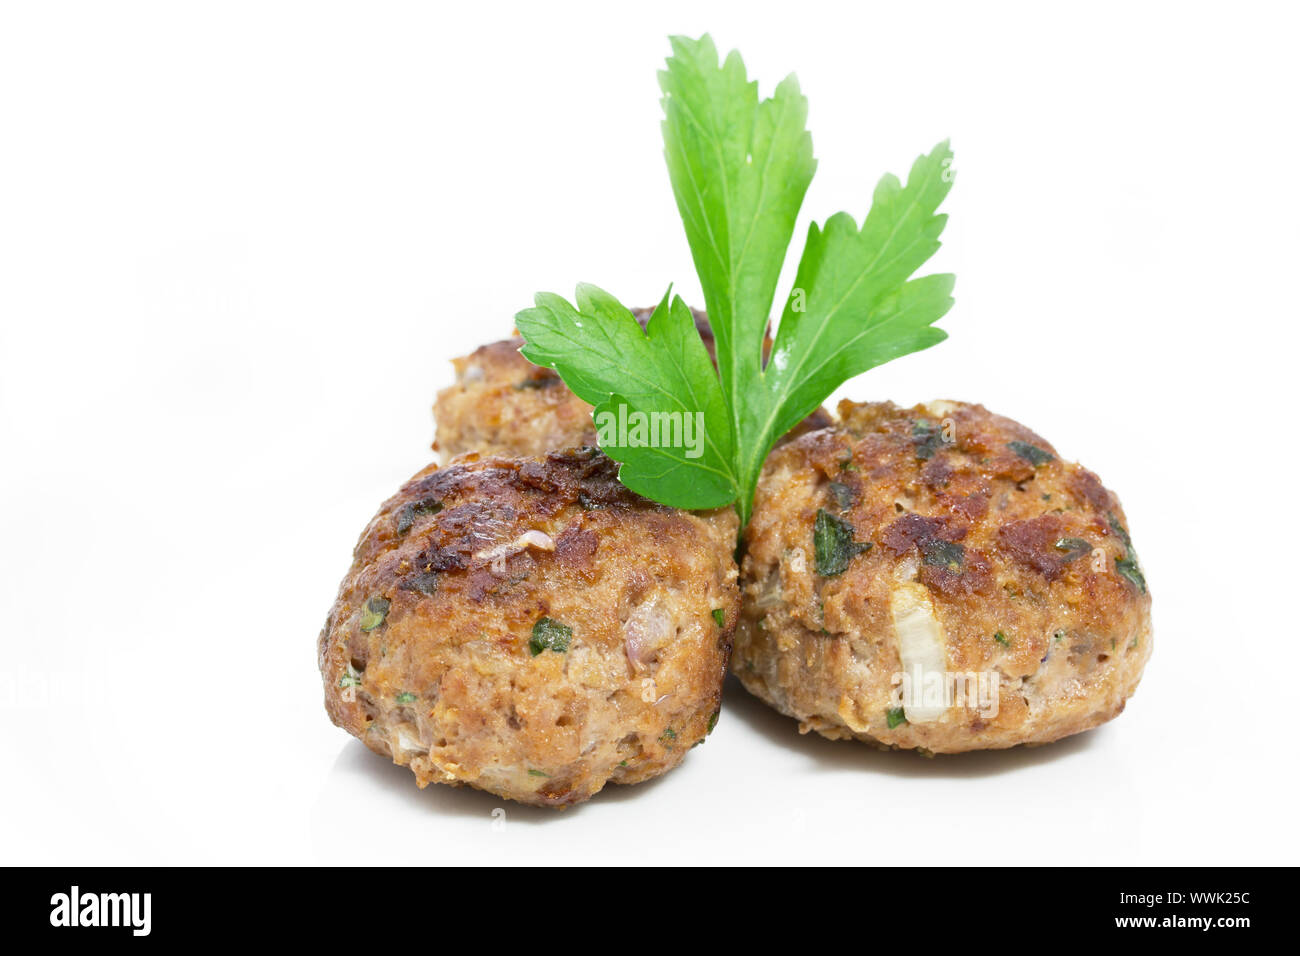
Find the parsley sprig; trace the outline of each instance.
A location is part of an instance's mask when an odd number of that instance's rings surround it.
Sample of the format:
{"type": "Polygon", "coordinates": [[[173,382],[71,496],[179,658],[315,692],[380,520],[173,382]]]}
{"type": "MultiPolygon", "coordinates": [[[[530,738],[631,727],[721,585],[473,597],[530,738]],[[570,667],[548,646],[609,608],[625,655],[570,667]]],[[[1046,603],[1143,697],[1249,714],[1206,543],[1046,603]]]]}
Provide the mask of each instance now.
{"type": "Polygon", "coordinates": [[[935,345],[947,335],[932,325],[952,307],[953,275],[911,276],[938,250],[946,216],[935,212],[952,185],[951,152],[946,141],[916,160],[905,184],[888,174],[879,183],[863,225],[843,211],[812,225],[767,358],[765,341],[777,285],[803,200],[817,165],[806,126],[807,102],[791,74],[763,101],[735,50],[722,61],[708,35],[696,40],[674,36],[666,70],[662,71],[664,154],[716,341],[716,371],[681,297],[666,293],[644,329],[614,296],[592,285],[578,286],[575,303],[545,292],[515,318],[526,343],[521,353],[532,362],[554,368],[577,395],[594,406],[598,424],[604,414],[699,415],[705,440],[696,445],[602,438],[601,447],[621,464],[619,478],[630,490],[668,505],[692,510],[733,504],[747,523],[759,474],[772,445],[847,380],[887,361],[935,345]]]}

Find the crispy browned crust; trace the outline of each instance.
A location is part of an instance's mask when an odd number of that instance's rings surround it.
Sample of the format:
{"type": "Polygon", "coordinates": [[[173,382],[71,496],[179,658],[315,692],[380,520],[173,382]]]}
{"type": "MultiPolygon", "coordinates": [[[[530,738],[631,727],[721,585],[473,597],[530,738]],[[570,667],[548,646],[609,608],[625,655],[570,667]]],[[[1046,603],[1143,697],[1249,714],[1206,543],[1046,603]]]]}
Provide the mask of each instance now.
{"type": "Polygon", "coordinates": [[[587,799],[607,782],[634,783],[671,769],[709,730],[717,712],[739,604],[733,551],[737,526],[734,511],[693,514],[659,506],[626,490],[617,480],[615,463],[593,449],[576,449],[531,460],[466,457],[443,468],[426,467],[385,503],[362,535],[318,643],[326,706],[332,720],[375,750],[412,769],[421,787],[433,782],[475,786],[521,802],[561,807],[587,799]],[[559,621],[572,631],[568,650],[531,652],[534,625],[543,617],[559,621]],[[375,600],[388,609],[376,626],[375,600]],[[717,625],[713,610],[722,609],[724,626],[717,625]]]}
{"type": "MultiPolygon", "coordinates": [[[[553,369],[533,365],[518,352],[525,340],[518,336],[485,345],[464,357],[452,359],[457,381],[438,394],[434,408],[436,435],[433,447],[444,459],[471,452],[487,455],[535,457],[560,448],[596,445],[597,437],[591,417],[592,407],[572,393],[553,369]]],[[[697,329],[710,355],[716,362],[716,343],[705,313],[692,309],[697,329]]],[[[832,423],[832,417],[820,408],[782,440],[832,423]]],[[[637,309],[633,314],[644,326],[653,309],[637,309]]]]}
{"type": "Polygon", "coordinates": [[[744,603],[732,668],[750,691],[802,722],[802,729],[890,746],[948,752],[1046,742],[1096,726],[1118,714],[1136,687],[1152,648],[1149,594],[1116,570],[1129,553],[1126,518],[1117,498],[1088,470],[1062,460],[1051,445],[1027,428],[976,405],[946,402],[904,410],[889,403],[842,403],[839,426],[807,435],[773,452],[760,483],[741,572],[744,603]],[[998,671],[1002,678],[998,715],[990,719],[956,706],[935,723],[887,725],[893,678],[901,669],[890,596],[907,582],[923,584],[946,636],[948,669],[955,672],[998,671]],[[850,523],[855,541],[872,545],[836,577],[816,573],[813,524],[820,508],[850,523]],[[1009,446],[1012,441],[1033,445],[1052,457],[1036,465],[1009,446]],[[1057,543],[1075,537],[1100,551],[1073,555],[1057,543]],[[960,565],[925,560],[959,545],[960,565]],[[935,440],[947,427],[954,442],[935,440]]]}

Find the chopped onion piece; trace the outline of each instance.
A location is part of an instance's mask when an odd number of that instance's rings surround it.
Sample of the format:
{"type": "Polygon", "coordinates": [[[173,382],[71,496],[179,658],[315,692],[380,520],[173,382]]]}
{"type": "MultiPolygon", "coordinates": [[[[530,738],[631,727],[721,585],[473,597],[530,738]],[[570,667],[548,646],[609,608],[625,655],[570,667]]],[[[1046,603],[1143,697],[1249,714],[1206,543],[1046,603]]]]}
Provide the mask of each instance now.
{"type": "Polygon", "coordinates": [[[904,712],[909,723],[918,724],[936,721],[948,710],[945,704],[909,704],[906,697],[923,698],[926,685],[937,681],[940,687],[946,687],[947,673],[946,641],[926,588],[918,583],[898,584],[891,595],[891,607],[902,667],[911,685],[911,694],[904,697],[904,712]]]}

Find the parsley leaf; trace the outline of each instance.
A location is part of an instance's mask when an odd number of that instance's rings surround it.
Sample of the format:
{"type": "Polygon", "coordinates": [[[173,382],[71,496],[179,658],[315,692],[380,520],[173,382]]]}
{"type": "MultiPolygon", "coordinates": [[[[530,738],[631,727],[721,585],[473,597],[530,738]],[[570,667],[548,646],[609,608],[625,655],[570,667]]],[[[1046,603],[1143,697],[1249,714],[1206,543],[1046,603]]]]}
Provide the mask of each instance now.
{"type": "Polygon", "coordinates": [[[693,509],[717,508],[735,501],[738,489],[733,470],[734,446],[727,408],[717,377],[688,307],[679,297],[665,295],[643,330],[630,311],[610,294],[590,284],[577,287],[576,308],[560,296],[539,292],[535,308],[517,313],[516,322],[527,343],[520,352],[533,363],[554,367],[577,396],[596,407],[593,416],[602,449],[612,458],[623,463],[618,478],[633,491],[674,507],[693,509]],[[643,434],[636,434],[636,422],[645,422],[643,434]],[[634,428],[620,427],[620,422],[631,422],[634,428]]]}
{"type": "Polygon", "coordinates": [[[952,307],[952,275],[910,276],[937,251],[946,216],[936,212],[951,186],[951,153],[946,142],[915,161],[905,185],[890,174],[881,179],[862,225],[845,212],[812,226],[767,361],[763,347],[778,282],[799,211],[817,165],[806,125],[807,103],[792,75],[780,83],[771,97],[761,100],[736,51],[722,60],[708,35],[695,39],[671,37],[672,53],[660,75],[666,162],[716,342],[716,371],[710,362],[684,302],[665,296],[644,331],[613,297],[592,286],[579,286],[575,307],[557,295],[538,294],[535,307],[517,315],[526,359],[555,369],[577,395],[593,405],[600,447],[621,463],[619,479],[634,491],[670,506],[702,510],[735,502],[743,526],[748,522],[760,471],[774,443],[848,379],[896,357],[931,346],[947,336],[932,325],[952,307]],[[696,447],[644,440],[630,431],[601,429],[611,415],[699,414],[706,439],[696,447]]]}
{"type": "Polygon", "coordinates": [[[810,135],[805,128],[807,104],[793,75],[786,77],[771,98],[759,102],[756,82],[749,82],[740,55],[733,50],[721,65],[712,39],[707,34],[696,41],[683,37],[670,38],[673,54],[659,76],[665,117],[662,127],[670,179],[704,293],[706,309],[716,338],[719,370],[737,431],[744,410],[741,402],[762,359],[763,342],[779,276],[802,202],[816,168],[810,135]]]}
{"type": "Polygon", "coordinates": [[[893,175],[886,175],[876,188],[872,206],[860,229],[848,213],[836,213],[821,227],[812,223],[791,296],[787,302],[767,368],[761,374],[764,411],[741,430],[741,445],[756,455],[759,470],[773,442],[821,404],[841,383],[876,366],[943,341],[947,333],[931,326],[952,307],[953,276],[935,275],[908,281],[908,277],[938,250],[946,216],[935,212],[950,188],[950,151],[945,142],[915,162],[905,187],[893,175]]]}

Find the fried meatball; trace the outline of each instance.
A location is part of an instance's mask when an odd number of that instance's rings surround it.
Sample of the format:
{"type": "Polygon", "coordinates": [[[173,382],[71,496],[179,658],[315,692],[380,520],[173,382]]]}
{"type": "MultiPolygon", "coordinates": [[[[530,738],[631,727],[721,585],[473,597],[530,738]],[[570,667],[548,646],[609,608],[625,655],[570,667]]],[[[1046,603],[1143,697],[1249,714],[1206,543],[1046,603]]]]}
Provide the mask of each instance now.
{"type": "MultiPolygon", "coordinates": [[[[518,352],[525,340],[518,336],[480,347],[468,356],[452,359],[457,381],[439,393],[434,407],[436,438],[433,447],[445,460],[464,453],[532,457],[566,447],[595,446],[597,441],[591,406],[572,392],[553,369],[533,365],[518,352]]],[[[783,440],[833,423],[825,410],[819,408],[783,440]]],[[[696,326],[711,356],[715,355],[715,340],[704,313],[693,309],[696,326]]],[[[641,309],[633,313],[644,326],[653,309],[641,309]]]]}
{"type": "Polygon", "coordinates": [[[615,463],[594,449],[575,449],[530,460],[468,457],[420,471],[386,502],[365,530],[318,642],[319,662],[330,718],[375,751],[411,768],[420,787],[435,782],[477,787],[524,803],[561,807],[585,800],[609,782],[637,783],[673,768],[714,726],[739,607],[735,547],[738,521],[732,509],[698,514],[667,508],[629,492],[617,481],[615,463]]]}
{"type": "Polygon", "coordinates": [[[773,452],[759,484],[742,567],[743,607],[731,669],[750,692],[824,736],[934,753],[1045,743],[1097,726],[1119,714],[1135,689],[1152,649],[1150,600],[1119,501],[1092,472],[1061,459],[1052,446],[1027,428],[976,405],[942,401],[912,408],[842,402],[838,426],[811,433],[773,452]]]}
{"type": "Polygon", "coordinates": [[[554,369],[533,365],[518,352],[525,340],[517,336],[480,347],[467,356],[453,359],[456,382],[438,394],[434,408],[436,435],[433,447],[444,460],[469,452],[491,455],[533,457],[561,448],[596,445],[597,439],[590,406],[568,388],[554,369]]]}

